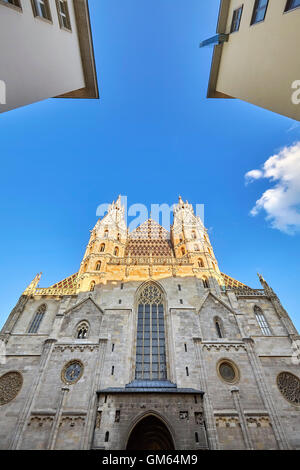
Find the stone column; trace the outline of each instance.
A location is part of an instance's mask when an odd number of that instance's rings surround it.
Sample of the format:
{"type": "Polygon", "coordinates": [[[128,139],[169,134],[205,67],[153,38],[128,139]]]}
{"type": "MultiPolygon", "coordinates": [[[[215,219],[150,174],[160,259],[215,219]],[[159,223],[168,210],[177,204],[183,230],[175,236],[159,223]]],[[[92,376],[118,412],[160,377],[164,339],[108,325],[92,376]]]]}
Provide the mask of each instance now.
{"type": "Polygon", "coordinates": [[[207,433],[207,437],[209,442],[209,446],[211,450],[219,450],[220,448],[217,431],[214,415],[213,407],[208,390],[208,383],[206,370],[205,363],[203,355],[202,346],[202,338],[194,338],[197,362],[199,365],[199,374],[200,390],[204,391],[203,402],[204,415],[206,424],[207,433]]]}
{"type": "Polygon", "coordinates": [[[59,402],[55,417],[53,423],[52,427],[47,448],[48,450],[52,450],[55,449],[56,440],[58,432],[62,414],[68,391],[69,393],[69,389],[68,387],[64,387],[61,389],[61,393],[59,402]]]}
{"type": "Polygon", "coordinates": [[[231,387],[231,392],[234,404],[239,416],[240,423],[243,436],[245,444],[247,450],[254,450],[254,447],[249,433],[247,424],[240,400],[239,389],[238,387],[231,387]]]}
{"type": "Polygon", "coordinates": [[[272,423],[273,432],[278,445],[279,449],[286,450],[290,449],[290,447],[283,428],[280,421],[273,399],[267,384],[262,366],[258,356],[257,355],[255,349],[254,341],[250,338],[244,338],[243,340],[246,346],[247,351],[248,355],[256,380],[261,397],[265,407],[269,414],[270,419],[272,423]]]}
{"type": "Polygon", "coordinates": [[[24,431],[25,433],[26,424],[31,414],[43,375],[49,361],[56,339],[47,339],[44,343],[44,345],[40,360],[39,368],[36,374],[32,384],[28,391],[24,406],[21,412],[10,444],[8,449],[20,449],[24,431]]]}
{"type": "Polygon", "coordinates": [[[81,449],[86,450],[90,450],[93,444],[92,439],[93,441],[94,428],[96,420],[98,399],[97,398],[97,391],[100,385],[100,380],[102,376],[102,372],[104,363],[105,353],[107,342],[107,338],[100,338],[99,343],[99,347],[98,354],[95,367],[95,372],[93,380],[91,392],[89,400],[88,409],[85,428],[81,444],[81,449]]]}

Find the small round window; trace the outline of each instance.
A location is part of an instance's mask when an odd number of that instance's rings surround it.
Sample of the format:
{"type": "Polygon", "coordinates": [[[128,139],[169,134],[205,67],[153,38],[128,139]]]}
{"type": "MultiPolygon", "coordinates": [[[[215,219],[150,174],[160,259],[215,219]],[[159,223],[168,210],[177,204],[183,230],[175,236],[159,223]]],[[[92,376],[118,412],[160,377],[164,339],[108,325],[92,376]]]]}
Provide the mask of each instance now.
{"type": "Polygon", "coordinates": [[[66,384],[71,385],[77,382],[81,377],[83,373],[83,364],[78,360],[73,360],[66,364],[63,369],[61,375],[62,380],[66,383],[66,384]]]}
{"type": "Polygon", "coordinates": [[[225,382],[230,383],[234,383],[239,379],[239,375],[238,370],[236,366],[230,362],[224,360],[219,363],[218,367],[218,371],[220,376],[225,382]]]}

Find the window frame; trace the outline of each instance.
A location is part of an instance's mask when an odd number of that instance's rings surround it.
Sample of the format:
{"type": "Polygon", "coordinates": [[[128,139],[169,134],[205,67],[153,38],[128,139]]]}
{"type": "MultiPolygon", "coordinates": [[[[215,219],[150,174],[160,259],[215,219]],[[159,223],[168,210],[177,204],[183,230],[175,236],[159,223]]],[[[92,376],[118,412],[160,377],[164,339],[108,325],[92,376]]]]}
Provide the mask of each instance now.
{"type": "Polygon", "coordinates": [[[39,0],[31,0],[32,7],[33,11],[34,17],[40,20],[44,21],[48,23],[53,24],[52,16],[50,7],[49,0],[42,0],[44,3],[48,16],[46,19],[44,16],[39,15],[36,2],[39,2],[39,0]]]}
{"type": "Polygon", "coordinates": [[[44,317],[47,310],[47,306],[44,302],[36,309],[30,323],[28,327],[27,334],[33,335],[37,335],[44,317]]]}
{"type": "Polygon", "coordinates": [[[256,320],[261,332],[264,337],[272,337],[273,335],[272,331],[264,313],[262,309],[257,305],[255,305],[254,308],[254,312],[256,320]]]}
{"type": "Polygon", "coordinates": [[[287,0],[284,11],[284,13],[289,13],[287,12],[293,11],[300,8],[300,4],[294,7],[292,7],[290,6],[293,0],[287,0]]]}
{"type": "Polygon", "coordinates": [[[255,20],[255,16],[257,15],[258,9],[258,5],[261,0],[255,0],[255,1],[252,14],[250,26],[251,26],[264,22],[266,17],[267,12],[269,4],[269,0],[265,0],[267,1],[264,14],[263,19],[256,21],[255,20]]]}
{"type": "Polygon", "coordinates": [[[244,4],[243,4],[239,7],[234,9],[232,17],[232,20],[230,30],[230,34],[234,33],[239,31],[242,17],[243,13],[244,4]],[[235,13],[239,11],[241,10],[238,26],[238,28],[237,29],[233,29],[233,25],[236,23],[234,21],[235,17],[235,13]]]}
{"type": "Polygon", "coordinates": [[[18,4],[11,3],[7,1],[3,0],[0,0],[0,5],[2,5],[12,9],[19,12],[23,12],[22,3],[21,5],[21,0],[15,0],[18,4]]]}
{"type": "Polygon", "coordinates": [[[68,1],[66,0],[56,0],[56,5],[60,29],[70,32],[72,32],[72,28],[70,15],[68,1]],[[68,25],[69,26],[66,26],[64,25],[61,13],[60,7],[60,3],[61,3],[63,2],[66,8],[66,17],[68,25]]]}

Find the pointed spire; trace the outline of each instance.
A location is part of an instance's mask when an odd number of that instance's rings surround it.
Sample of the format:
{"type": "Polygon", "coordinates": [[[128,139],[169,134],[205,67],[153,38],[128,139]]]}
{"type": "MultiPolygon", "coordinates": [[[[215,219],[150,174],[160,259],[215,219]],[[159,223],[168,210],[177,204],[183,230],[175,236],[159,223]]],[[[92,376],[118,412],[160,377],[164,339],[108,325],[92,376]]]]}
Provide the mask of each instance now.
{"type": "Polygon", "coordinates": [[[38,273],[28,286],[23,293],[23,295],[30,295],[34,293],[41,278],[42,273],[38,273]]]}

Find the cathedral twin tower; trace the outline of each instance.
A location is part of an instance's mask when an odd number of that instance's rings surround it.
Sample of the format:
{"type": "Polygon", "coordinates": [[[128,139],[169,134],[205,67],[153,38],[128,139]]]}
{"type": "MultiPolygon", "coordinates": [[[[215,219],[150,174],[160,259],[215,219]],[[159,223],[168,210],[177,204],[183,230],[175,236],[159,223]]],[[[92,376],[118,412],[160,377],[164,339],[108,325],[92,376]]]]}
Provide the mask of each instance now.
{"type": "Polygon", "coordinates": [[[0,421],[6,425],[0,427],[0,449],[122,449],[166,450],[203,449],[300,449],[300,419],[299,336],[290,318],[274,292],[260,275],[263,289],[252,289],[220,271],[206,230],[200,218],[195,216],[192,206],[180,198],[174,209],[174,218],[170,233],[150,218],[131,233],[127,229],[120,197],[93,229],[78,273],[47,288],[38,287],[41,275],[37,276],[23,293],[0,333],[1,346],[6,351],[0,364],[0,421]]]}

